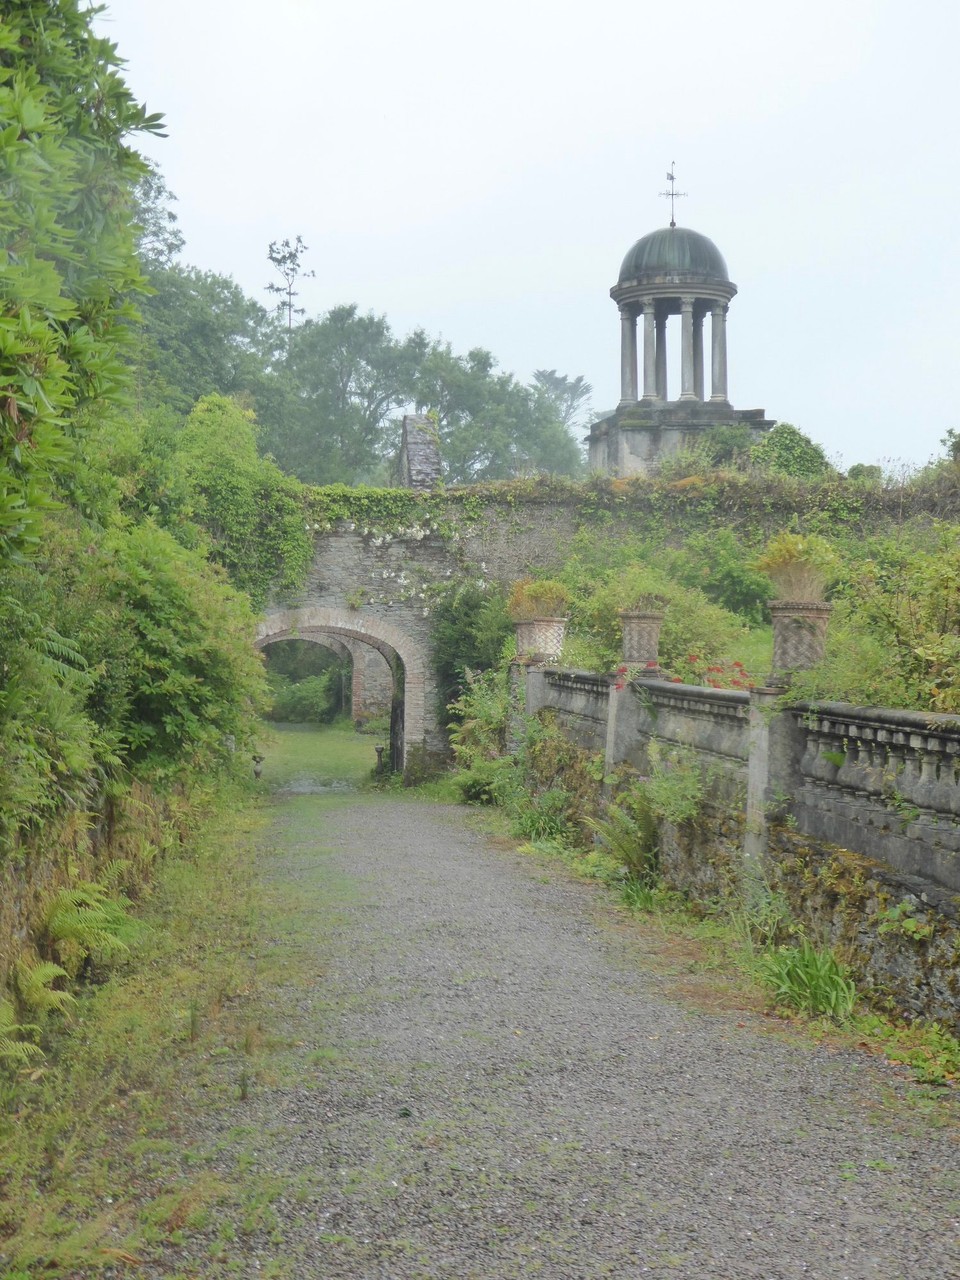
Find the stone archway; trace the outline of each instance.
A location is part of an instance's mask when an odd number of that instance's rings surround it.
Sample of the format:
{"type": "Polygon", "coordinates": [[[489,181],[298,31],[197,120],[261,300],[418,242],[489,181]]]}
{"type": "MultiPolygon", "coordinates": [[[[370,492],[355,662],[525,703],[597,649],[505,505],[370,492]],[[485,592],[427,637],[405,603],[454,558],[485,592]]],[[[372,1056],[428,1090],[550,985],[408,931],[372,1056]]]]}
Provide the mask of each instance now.
{"type": "Polygon", "coordinates": [[[321,643],[328,638],[371,646],[383,655],[394,674],[394,705],[391,717],[391,764],[407,773],[429,767],[432,758],[442,755],[442,737],[434,707],[428,706],[429,661],[423,646],[391,623],[379,618],[364,617],[359,611],[311,606],[271,611],[258,627],[256,639],[257,648],[285,639],[314,639],[321,643]]]}

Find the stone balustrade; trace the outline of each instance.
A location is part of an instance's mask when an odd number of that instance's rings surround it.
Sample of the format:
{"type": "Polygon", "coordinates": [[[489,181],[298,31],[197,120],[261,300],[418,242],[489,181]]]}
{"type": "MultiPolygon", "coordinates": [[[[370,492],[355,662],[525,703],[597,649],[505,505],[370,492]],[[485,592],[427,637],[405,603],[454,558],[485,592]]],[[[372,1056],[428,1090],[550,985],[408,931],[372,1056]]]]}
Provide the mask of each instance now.
{"type": "Polygon", "coordinates": [[[796,780],[792,792],[792,812],[804,832],[876,856],[905,874],[924,877],[960,892],[960,717],[824,703],[793,709],[797,738],[796,780]]]}

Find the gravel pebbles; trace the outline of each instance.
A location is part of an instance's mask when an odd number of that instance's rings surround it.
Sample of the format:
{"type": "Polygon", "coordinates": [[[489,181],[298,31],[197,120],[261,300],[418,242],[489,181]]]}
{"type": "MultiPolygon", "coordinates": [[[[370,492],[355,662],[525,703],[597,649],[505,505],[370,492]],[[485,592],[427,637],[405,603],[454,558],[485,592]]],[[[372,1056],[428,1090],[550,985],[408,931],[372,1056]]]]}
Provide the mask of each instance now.
{"type": "Polygon", "coordinates": [[[956,1129],[895,1101],[882,1108],[905,1082],[885,1064],[764,1034],[760,1019],[742,1011],[700,1013],[668,999],[663,978],[647,971],[600,893],[473,833],[463,811],[388,797],[345,802],[310,821],[310,796],[278,802],[274,852],[264,859],[266,879],[296,899],[301,914],[292,936],[294,975],[271,991],[270,1027],[289,1047],[275,1079],[256,1084],[248,1099],[209,1111],[197,1145],[216,1148],[225,1172],[238,1157],[231,1134],[255,1130],[255,1172],[283,1187],[269,1227],[253,1228],[224,1264],[177,1259],[185,1274],[366,1280],[651,1277],[697,1280],[949,1280],[960,1276],[960,1157],[956,1129]]]}

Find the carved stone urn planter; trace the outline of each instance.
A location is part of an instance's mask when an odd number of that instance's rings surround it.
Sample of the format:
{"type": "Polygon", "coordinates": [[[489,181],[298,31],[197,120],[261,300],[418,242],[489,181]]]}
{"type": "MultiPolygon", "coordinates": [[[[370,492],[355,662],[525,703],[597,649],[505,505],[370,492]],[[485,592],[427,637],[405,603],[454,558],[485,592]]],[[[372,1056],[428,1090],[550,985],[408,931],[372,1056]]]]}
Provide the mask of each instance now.
{"type": "Polygon", "coordinates": [[[811,668],[821,661],[825,652],[827,627],[832,605],[826,602],[778,600],[770,603],[770,609],[773,627],[773,669],[768,679],[769,685],[788,684],[792,672],[811,668]]]}
{"type": "Polygon", "coordinates": [[[515,621],[518,658],[530,662],[544,663],[557,661],[561,654],[567,620],[567,617],[537,617],[515,621]]]}
{"type": "Polygon", "coordinates": [[[619,615],[622,624],[623,642],[623,663],[644,667],[647,675],[656,675],[659,669],[659,638],[664,616],[663,612],[638,609],[621,611],[619,615]]]}

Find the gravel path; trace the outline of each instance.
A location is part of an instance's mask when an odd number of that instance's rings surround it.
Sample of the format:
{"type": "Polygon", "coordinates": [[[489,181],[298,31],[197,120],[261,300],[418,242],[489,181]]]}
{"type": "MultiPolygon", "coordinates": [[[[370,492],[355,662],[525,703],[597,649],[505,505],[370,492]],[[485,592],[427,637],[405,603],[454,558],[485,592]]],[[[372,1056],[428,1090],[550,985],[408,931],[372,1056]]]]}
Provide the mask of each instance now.
{"type": "Polygon", "coordinates": [[[955,1132],[895,1105],[882,1117],[883,1095],[904,1085],[886,1065],[765,1035],[761,1019],[742,1011],[698,1013],[667,998],[664,978],[644,971],[638,953],[601,894],[471,832],[462,811],[387,797],[335,807],[314,831],[303,797],[278,806],[274,838],[282,852],[265,860],[270,881],[293,888],[304,913],[297,949],[298,978],[277,988],[272,1018],[290,1043],[289,1071],[220,1114],[214,1128],[224,1169],[231,1160],[231,1126],[255,1127],[257,1172],[285,1179],[272,1232],[256,1231],[235,1275],[262,1275],[278,1255],[288,1260],[276,1273],[329,1280],[544,1277],[550,1280],[653,1276],[703,1280],[779,1278],[944,1280],[960,1276],[960,1153],[955,1132]],[[311,897],[320,885],[337,900],[317,916],[317,941],[310,940],[311,897]]]}

